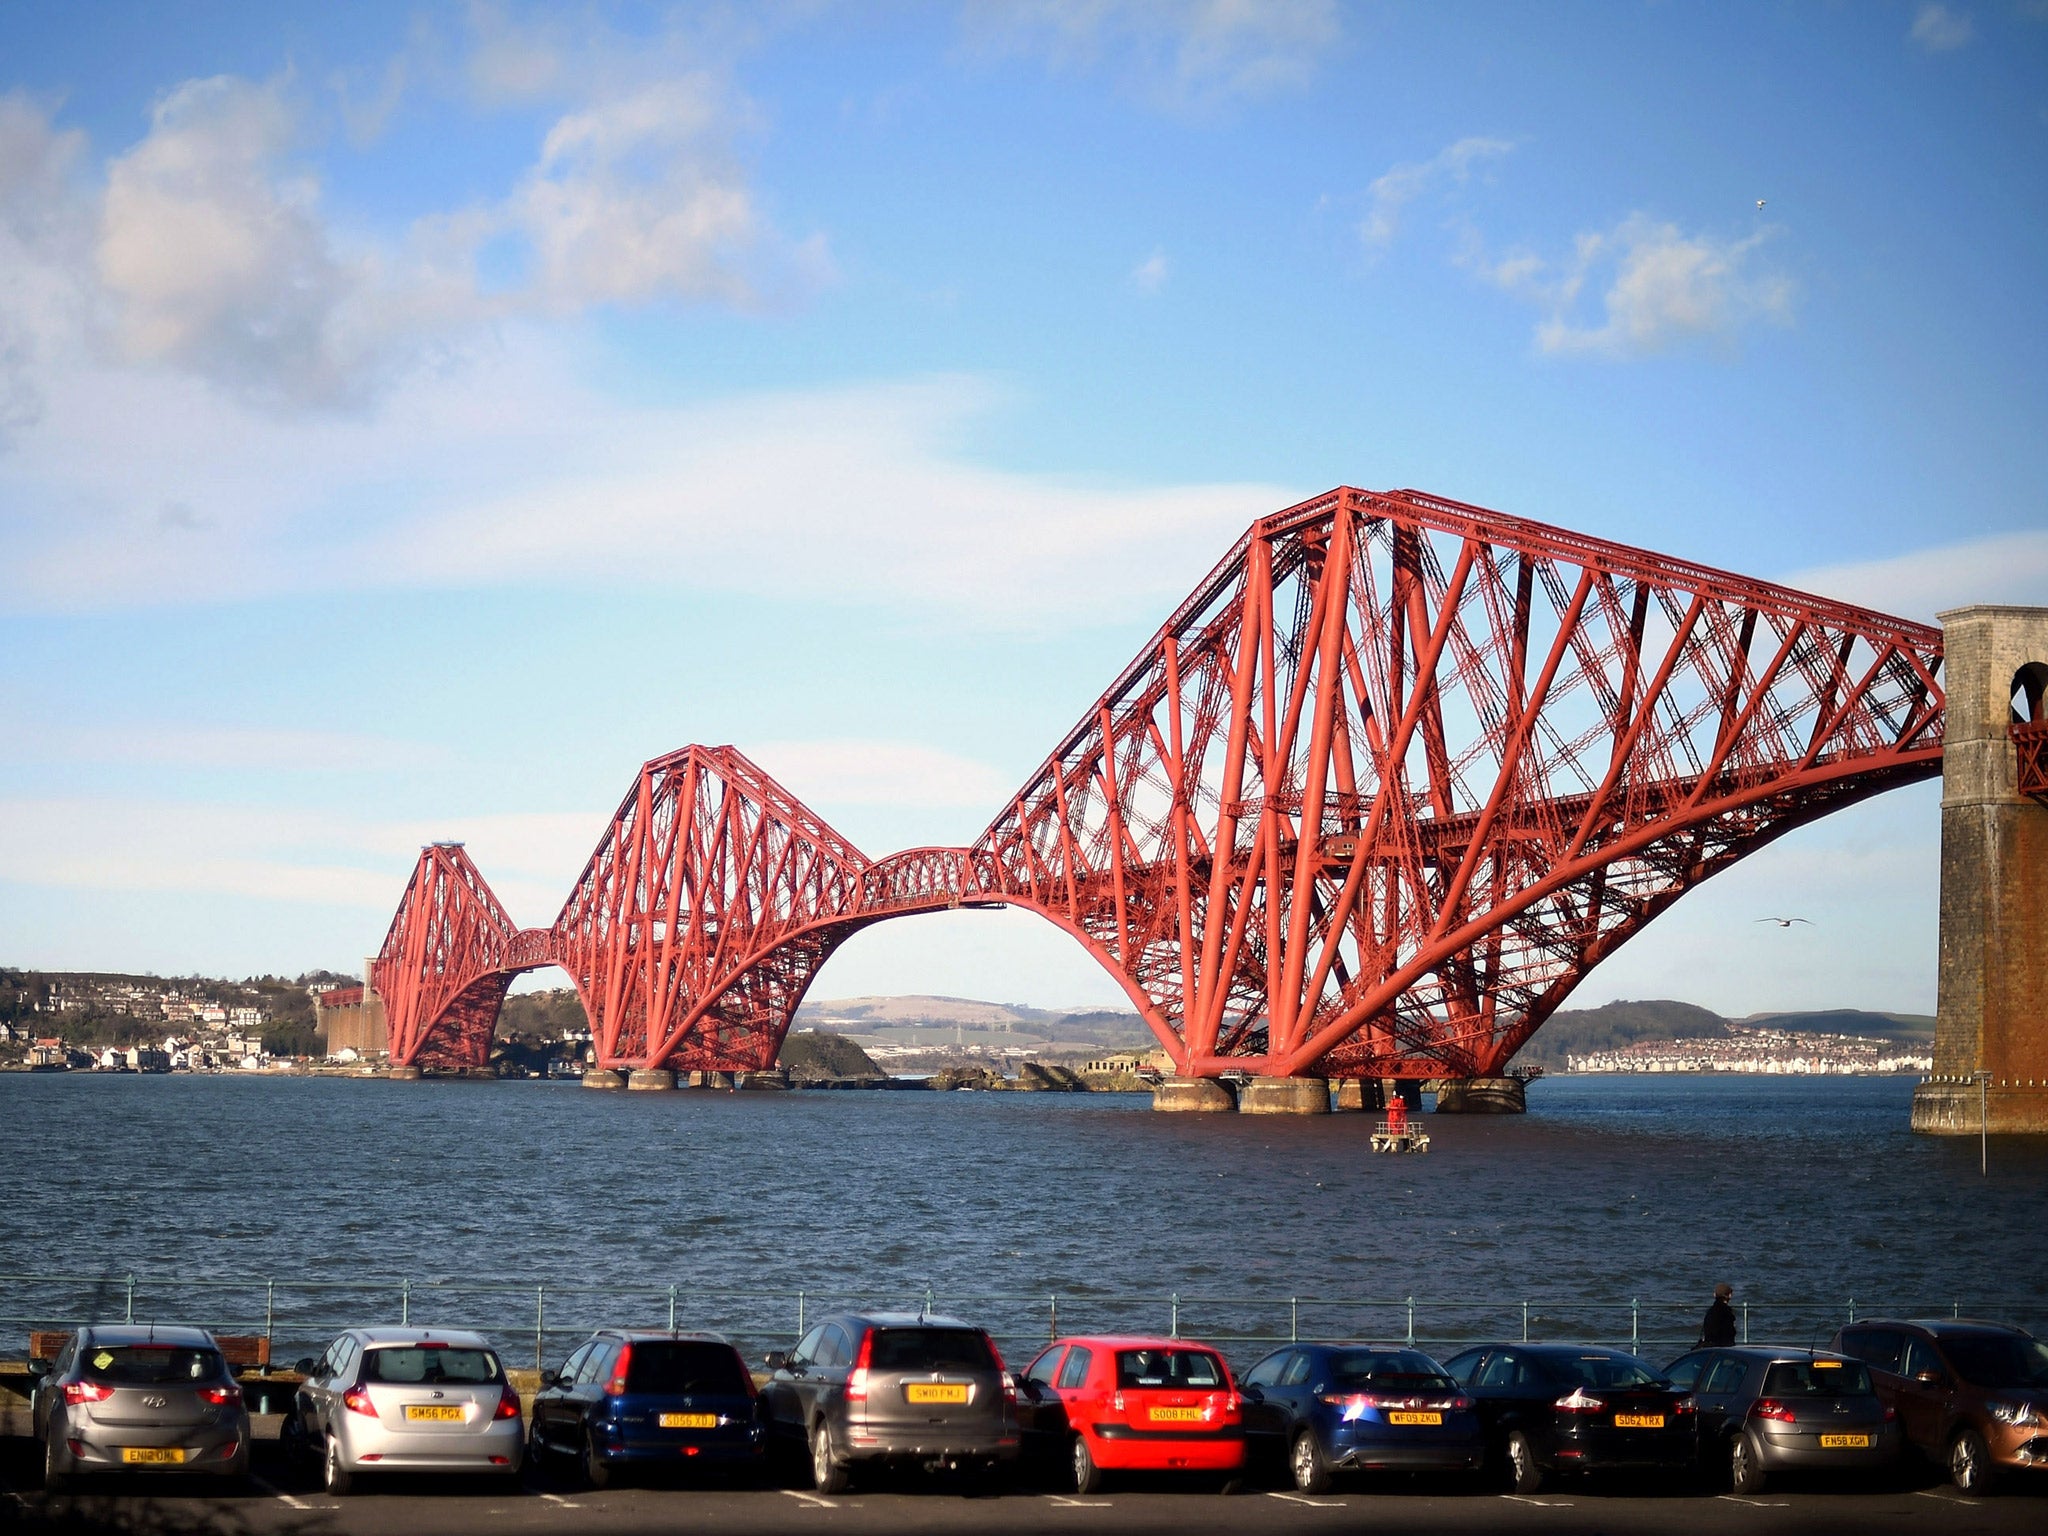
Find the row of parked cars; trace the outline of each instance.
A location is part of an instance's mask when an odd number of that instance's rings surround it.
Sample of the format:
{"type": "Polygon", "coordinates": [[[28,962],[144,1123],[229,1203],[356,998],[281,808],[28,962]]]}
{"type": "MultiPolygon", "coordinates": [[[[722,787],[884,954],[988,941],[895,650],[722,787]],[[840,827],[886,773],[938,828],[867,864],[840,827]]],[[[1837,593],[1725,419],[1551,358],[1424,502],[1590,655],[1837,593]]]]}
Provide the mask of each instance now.
{"type": "MultiPolygon", "coordinates": [[[[755,1371],[717,1334],[600,1329],[549,1371],[525,1412],[491,1343],[477,1333],[415,1328],[353,1328],[308,1360],[280,1437],[339,1496],[378,1472],[520,1473],[526,1462],[547,1463],[600,1487],[634,1467],[802,1468],[820,1493],[841,1492],[862,1470],[894,1462],[998,1473],[1021,1467],[1085,1494],[1120,1472],[1282,1476],[1312,1494],[1347,1472],[1463,1473],[1526,1494],[1562,1475],[1636,1471],[1697,1475],[1752,1493],[1778,1472],[1838,1473],[1853,1485],[1917,1452],[1939,1461],[1959,1488],[1978,1492],[2003,1476],[2048,1469],[2048,1347],[2020,1329],[1974,1321],[1867,1321],[1839,1330],[1827,1349],[1754,1346],[1696,1349],[1660,1368],[1623,1350],[1567,1344],[1479,1343],[1441,1360],[1414,1348],[1366,1343],[1293,1343],[1273,1350],[1236,1377],[1218,1349],[1192,1340],[1084,1335],[1055,1340],[1013,1373],[986,1331],[958,1319],[906,1313],[852,1313],[825,1319],[755,1371]]],[[[53,1490],[80,1474],[128,1470],[246,1475],[251,1427],[240,1390],[213,1337],[199,1328],[82,1327],[53,1361],[36,1361],[33,1420],[53,1490]]]]}

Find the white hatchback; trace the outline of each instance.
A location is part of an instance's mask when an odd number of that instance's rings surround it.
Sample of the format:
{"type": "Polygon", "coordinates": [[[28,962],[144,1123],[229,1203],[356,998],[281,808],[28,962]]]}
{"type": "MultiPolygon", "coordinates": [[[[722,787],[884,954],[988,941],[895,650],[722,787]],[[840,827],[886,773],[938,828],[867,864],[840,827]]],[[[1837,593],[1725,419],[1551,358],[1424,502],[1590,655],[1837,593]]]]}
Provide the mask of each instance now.
{"type": "Polygon", "coordinates": [[[337,1496],[349,1493],[358,1475],[386,1471],[517,1475],[525,1449],[520,1404],[489,1341],[472,1332],[413,1328],[371,1328],[345,1331],[319,1359],[300,1362],[305,1378],[282,1432],[290,1448],[321,1462],[325,1490],[337,1496]]]}

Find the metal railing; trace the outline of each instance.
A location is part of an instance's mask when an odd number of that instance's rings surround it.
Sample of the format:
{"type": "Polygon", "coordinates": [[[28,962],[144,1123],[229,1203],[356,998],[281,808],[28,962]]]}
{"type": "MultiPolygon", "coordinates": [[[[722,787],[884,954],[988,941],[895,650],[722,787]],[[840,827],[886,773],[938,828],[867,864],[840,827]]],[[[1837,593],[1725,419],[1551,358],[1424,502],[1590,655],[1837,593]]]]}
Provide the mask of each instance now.
{"type": "MultiPolygon", "coordinates": [[[[1566,1340],[1622,1346],[1663,1360],[1693,1343],[1704,1307],[1698,1299],[1538,1297],[1516,1299],[1421,1296],[1347,1298],[1299,1295],[1215,1296],[1195,1293],[1105,1294],[1078,1292],[953,1294],[913,1284],[894,1290],[723,1290],[668,1284],[602,1286],[442,1277],[322,1281],[275,1277],[77,1276],[0,1274],[0,1354],[25,1353],[28,1332],[115,1321],[189,1324],[268,1339],[274,1368],[319,1351],[342,1327],[393,1324],[472,1329],[496,1340],[508,1357],[540,1364],[562,1355],[595,1326],[714,1330],[725,1334],[751,1355],[792,1341],[827,1313],[870,1307],[964,1316],[1020,1350],[1075,1333],[1122,1332],[1203,1339],[1247,1359],[1265,1347],[1291,1342],[1359,1338],[1402,1342],[1445,1352],[1485,1339],[1566,1340]]],[[[1872,1316],[1978,1316],[2036,1328],[2048,1323],[2048,1297],[1767,1298],[1736,1303],[1743,1340],[1818,1344],[1845,1323],[1872,1316]]]]}

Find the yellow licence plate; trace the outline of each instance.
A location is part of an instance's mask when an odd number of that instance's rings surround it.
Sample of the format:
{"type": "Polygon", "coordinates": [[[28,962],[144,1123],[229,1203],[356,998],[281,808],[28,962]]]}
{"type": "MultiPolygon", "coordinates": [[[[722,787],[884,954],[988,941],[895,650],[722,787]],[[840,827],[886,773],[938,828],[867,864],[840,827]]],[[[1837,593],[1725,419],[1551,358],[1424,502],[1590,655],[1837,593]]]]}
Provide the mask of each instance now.
{"type": "Polygon", "coordinates": [[[659,1425],[664,1428],[705,1429],[717,1427],[717,1415],[708,1413],[661,1413],[659,1417],[659,1425]]]}
{"type": "Polygon", "coordinates": [[[405,1417],[408,1421],[459,1422],[464,1421],[465,1411],[460,1405],[415,1405],[405,1406],[405,1417]]]}
{"type": "Polygon", "coordinates": [[[1868,1449],[1873,1441],[1868,1434],[1824,1434],[1819,1437],[1821,1448],[1849,1448],[1868,1449]]]}
{"type": "Polygon", "coordinates": [[[1388,1422],[1395,1425],[1424,1425],[1441,1426],[1444,1417],[1440,1412],[1430,1411],[1389,1411],[1388,1422]]]}
{"type": "Polygon", "coordinates": [[[121,1458],[124,1463],[154,1465],[183,1463],[187,1456],[184,1448],[122,1448],[121,1458]]]}
{"type": "Polygon", "coordinates": [[[940,1403],[963,1404],[969,1401],[969,1389],[966,1384],[952,1383],[911,1383],[906,1386],[906,1399],[912,1403],[940,1403]]]}
{"type": "Polygon", "coordinates": [[[1149,1417],[1152,1422],[1200,1422],[1203,1417],[1203,1410],[1198,1407],[1154,1407],[1149,1410],[1149,1417]]]}
{"type": "Polygon", "coordinates": [[[1661,1414],[1616,1414],[1614,1420],[1615,1426],[1619,1428],[1661,1428],[1665,1426],[1665,1416],[1661,1414]]]}

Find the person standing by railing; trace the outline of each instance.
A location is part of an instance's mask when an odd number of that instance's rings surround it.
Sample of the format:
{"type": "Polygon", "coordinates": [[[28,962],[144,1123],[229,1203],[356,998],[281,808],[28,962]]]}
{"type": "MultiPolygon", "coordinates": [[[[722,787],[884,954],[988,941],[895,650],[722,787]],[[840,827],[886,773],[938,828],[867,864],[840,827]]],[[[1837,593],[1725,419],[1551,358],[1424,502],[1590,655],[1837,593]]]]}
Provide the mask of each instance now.
{"type": "Polygon", "coordinates": [[[1736,1319],[1731,1303],[1732,1287],[1724,1281],[1715,1286],[1713,1300],[1704,1317],[1699,1342],[1701,1347],[1723,1347],[1735,1345],[1737,1336],[1736,1319]]]}

